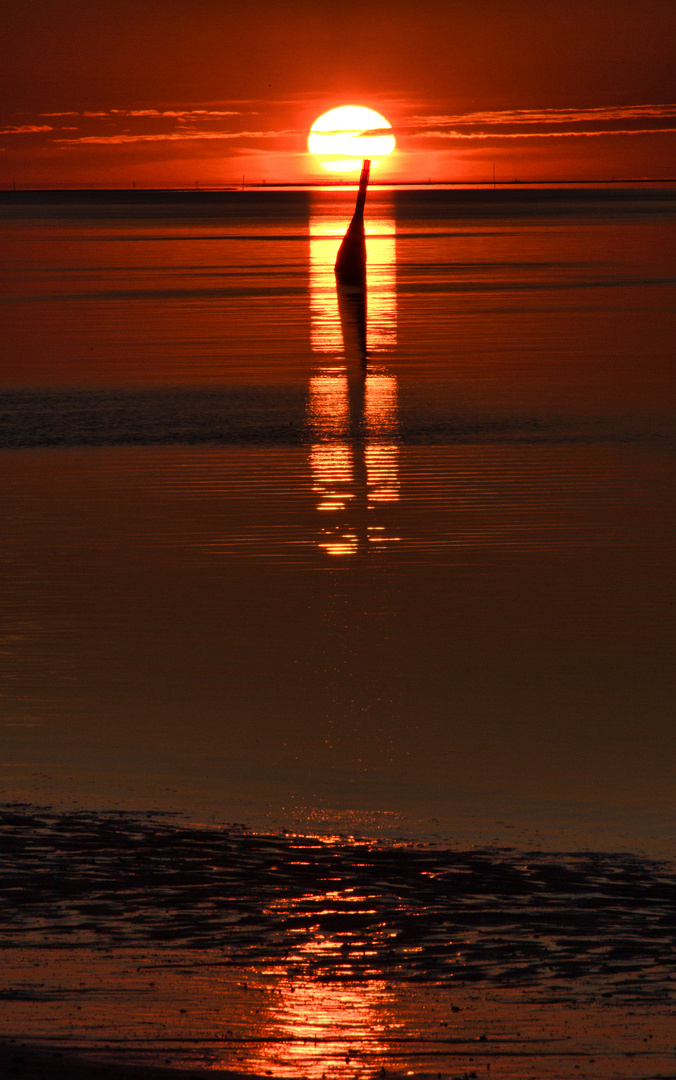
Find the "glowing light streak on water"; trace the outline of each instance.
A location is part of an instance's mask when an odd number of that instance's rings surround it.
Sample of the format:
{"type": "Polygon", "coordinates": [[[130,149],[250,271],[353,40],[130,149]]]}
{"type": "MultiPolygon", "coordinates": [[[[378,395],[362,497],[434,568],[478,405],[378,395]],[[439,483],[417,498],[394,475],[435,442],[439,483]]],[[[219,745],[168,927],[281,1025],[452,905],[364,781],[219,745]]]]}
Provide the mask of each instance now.
{"type": "MultiPolygon", "coordinates": [[[[350,219],[348,214],[340,218],[315,215],[310,219],[310,293],[311,345],[314,352],[332,353],[343,350],[343,342],[336,290],[334,268],[337,251],[350,219]]],[[[397,341],[396,258],[396,226],[393,219],[388,218],[366,223],[368,290],[368,318],[367,347],[371,353],[393,348],[397,341]]]]}

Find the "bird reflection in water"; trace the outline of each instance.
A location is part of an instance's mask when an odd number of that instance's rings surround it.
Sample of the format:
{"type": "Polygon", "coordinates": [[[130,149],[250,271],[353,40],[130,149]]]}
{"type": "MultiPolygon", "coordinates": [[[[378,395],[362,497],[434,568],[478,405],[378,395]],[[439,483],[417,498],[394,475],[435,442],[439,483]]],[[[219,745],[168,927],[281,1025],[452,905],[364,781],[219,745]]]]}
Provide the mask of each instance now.
{"type": "Polygon", "coordinates": [[[379,217],[365,227],[368,275],[366,288],[337,284],[334,269],[336,255],[347,225],[344,218],[329,218],[315,214],[310,223],[311,336],[313,351],[325,355],[325,361],[310,378],[308,418],[312,441],[310,465],[318,509],[324,517],[319,546],[332,557],[368,552],[398,540],[383,514],[386,504],[398,501],[400,488],[397,435],[397,381],[381,360],[396,343],[395,224],[391,217],[379,217]]]}

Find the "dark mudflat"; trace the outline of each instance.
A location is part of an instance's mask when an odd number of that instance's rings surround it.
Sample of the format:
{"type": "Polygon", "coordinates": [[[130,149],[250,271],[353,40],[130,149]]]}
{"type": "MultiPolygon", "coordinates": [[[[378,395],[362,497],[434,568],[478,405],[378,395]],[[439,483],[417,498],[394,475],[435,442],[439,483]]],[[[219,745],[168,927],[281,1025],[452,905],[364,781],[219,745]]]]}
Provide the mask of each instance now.
{"type": "Polygon", "coordinates": [[[241,826],[201,827],[155,814],[67,812],[15,804],[0,809],[0,902],[3,960],[0,994],[6,1043],[0,1049],[0,1080],[175,1080],[211,1076],[353,1077],[356,1067],[366,1076],[471,1076],[490,1064],[517,1080],[585,1075],[617,1080],[674,1075],[673,1020],[676,951],[673,866],[634,855],[583,851],[564,854],[497,848],[461,850],[354,838],[253,834],[241,826]]]}
{"type": "MultiPolygon", "coordinates": [[[[203,1079],[206,1074],[205,1070],[180,1069],[97,1062],[51,1050],[37,1049],[16,1044],[0,1043],[0,1077],[7,1080],[92,1080],[192,1080],[199,1077],[203,1079]]],[[[243,1073],[209,1069],[209,1075],[235,1078],[244,1077],[243,1073]]],[[[247,1080],[254,1079],[247,1073],[247,1080]]]]}
{"type": "MultiPolygon", "coordinates": [[[[212,1069],[187,1069],[94,1061],[53,1050],[37,1049],[23,1045],[0,1042],[0,1077],[4,1080],[203,1080],[207,1077],[221,1077],[230,1080],[269,1080],[269,1076],[259,1078],[254,1074],[230,1070],[212,1069]]],[[[401,1074],[392,1071],[386,1073],[388,1080],[399,1080],[401,1074]]]]}
{"type": "MultiPolygon", "coordinates": [[[[309,976],[327,979],[380,979],[454,986],[461,984],[555,986],[557,993],[580,993],[580,976],[597,991],[608,989],[643,996],[660,988],[676,964],[673,867],[628,855],[581,852],[566,855],[498,849],[460,851],[312,837],[255,835],[235,828],[217,829],[175,824],[157,815],[57,813],[45,809],[0,807],[0,895],[4,944],[59,948],[128,947],[211,951],[220,964],[261,970],[274,963],[297,973],[300,953],[309,976]],[[303,953],[319,934],[327,946],[318,953],[303,953]]],[[[7,997],[41,994],[25,987],[7,990],[7,997]]]]}

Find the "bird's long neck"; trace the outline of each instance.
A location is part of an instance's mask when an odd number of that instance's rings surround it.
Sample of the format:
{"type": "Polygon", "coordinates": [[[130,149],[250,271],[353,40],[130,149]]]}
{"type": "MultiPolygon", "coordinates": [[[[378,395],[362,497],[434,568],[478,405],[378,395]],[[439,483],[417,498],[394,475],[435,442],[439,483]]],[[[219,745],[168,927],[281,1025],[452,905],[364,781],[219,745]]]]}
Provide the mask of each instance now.
{"type": "Polygon", "coordinates": [[[363,220],[364,210],[367,188],[369,180],[371,160],[364,160],[359,184],[359,188],[354,215],[352,221],[363,220]]]}
{"type": "Polygon", "coordinates": [[[364,207],[370,170],[370,160],[365,160],[363,165],[355,211],[338,251],[335,266],[336,277],[339,284],[365,288],[366,276],[366,250],[364,220],[364,207]]]}

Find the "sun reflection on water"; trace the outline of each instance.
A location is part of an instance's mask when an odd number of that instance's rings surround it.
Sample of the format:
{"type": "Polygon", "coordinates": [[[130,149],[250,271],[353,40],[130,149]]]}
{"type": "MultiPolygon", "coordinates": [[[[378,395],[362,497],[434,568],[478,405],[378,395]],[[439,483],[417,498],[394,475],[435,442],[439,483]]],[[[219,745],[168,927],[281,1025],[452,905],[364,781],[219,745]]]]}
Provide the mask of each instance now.
{"type": "Polygon", "coordinates": [[[338,292],[334,271],[335,256],[349,219],[315,215],[310,222],[310,286],[311,338],[313,350],[327,356],[325,361],[309,379],[308,421],[313,443],[310,453],[310,466],[317,507],[323,517],[319,547],[332,556],[346,556],[373,550],[372,545],[384,546],[399,539],[379,518],[377,510],[400,499],[397,397],[397,381],[379,356],[396,344],[395,221],[383,218],[367,229],[367,294],[338,292]]]}
{"type": "Polygon", "coordinates": [[[347,376],[345,366],[324,368],[310,379],[309,417],[313,432],[323,439],[346,439],[349,433],[349,397],[347,376]]]}
{"type": "MultiPolygon", "coordinates": [[[[304,1076],[310,1078],[354,1076],[365,1070],[372,1071],[386,1050],[391,1014],[388,1008],[392,993],[382,980],[353,981],[346,970],[346,980],[325,981],[301,975],[294,977],[282,976],[275,982],[265,1022],[265,1038],[252,1047],[244,1065],[247,1071],[284,1077],[304,1076]]],[[[312,957],[336,950],[337,943],[322,939],[308,942],[303,949],[304,956],[296,959],[312,962],[312,957]]]]}
{"type": "Polygon", "coordinates": [[[392,441],[397,432],[397,380],[392,376],[375,371],[367,375],[365,387],[364,419],[368,442],[365,447],[365,457],[368,489],[372,501],[396,501],[399,497],[398,445],[392,441]]]}
{"type": "Polygon", "coordinates": [[[310,379],[308,415],[313,436],[319,440],[312,445],[310,452],[310,469],[319,512],[334,517],[321,526],[322,538],[319,546],[331,555],[351,555],[371,544],[385,544],[397,539],[378,518],[376,511],[380,505],[397,501],[400,496],[398,446],[394,439],[396,435],[396,378],[379,371],[358,373],[359,386],[350,386],[350,378],[344,368],[326,370],[310,379]]]}
{"type": "MultiPolygon", "coordinates": [[[[335,216],[313,215],[310,220],[310,290],[311,344],[314,352],[333,354],[343,351],[343,340],[334,269],[337,252],[351,217],[351,212],[335,216]]],[[[396,258],[396,225],[393,218],[380,218],[371,223],[365,222],[367,254],[368,290],[368,323],[367,346],[370,353],[386,350],[396,345],[397,335],[396,258]]]]}

